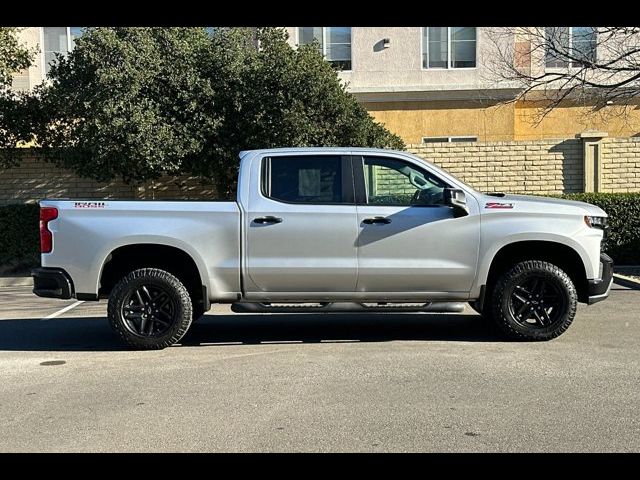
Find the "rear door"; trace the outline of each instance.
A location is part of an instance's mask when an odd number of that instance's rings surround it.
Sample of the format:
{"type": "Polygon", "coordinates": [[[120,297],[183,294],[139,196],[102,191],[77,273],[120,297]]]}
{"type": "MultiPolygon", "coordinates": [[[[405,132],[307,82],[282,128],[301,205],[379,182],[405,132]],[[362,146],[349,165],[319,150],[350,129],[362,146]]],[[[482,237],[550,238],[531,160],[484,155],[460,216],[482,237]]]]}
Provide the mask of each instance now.
{"type": "Polygon", "coordinates": [[[357,255],[356,240],[358,232],[350,156],[334,154],[285,154],[268,156],[261,159],[259,192],[252,191],[245,216],[247,277],[245,283],[245,289],[248,299],[267,292],[291,292],[280,297],[312,299],[321,298],[325,292],[351,292],[355,290],[357,275],[357,255]]]}
{"type": "MultiPolygon", "coordinates": [[[[359,226],[358,245],[358,273],[357,291],[370,293],[373,298],[376,292],[397,292],[400,296],[425,297],[424,292],[439,293],[466,292],[470,290],[475,274],[479,248],[480,216],[477,207],[470,204],[470,215],[455,218],[452,208],[442,204],[444,187],[452,186],[418,163],[390,156],[366,155],[353,157],[359,226]]],[[[474,202],[468,195],[467,202],[474,202]]]]}

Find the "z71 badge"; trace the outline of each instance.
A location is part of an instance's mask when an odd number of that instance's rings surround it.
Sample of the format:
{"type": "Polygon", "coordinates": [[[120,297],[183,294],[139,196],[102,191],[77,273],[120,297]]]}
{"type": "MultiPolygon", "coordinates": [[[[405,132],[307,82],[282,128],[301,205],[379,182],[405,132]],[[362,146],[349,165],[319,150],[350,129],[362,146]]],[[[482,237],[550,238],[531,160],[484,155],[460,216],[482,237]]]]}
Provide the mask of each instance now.
{"type": "Polygon", "coordinates": [[[488,201],[485,205],[486,210],[487,209],[511,209],[514,207],[513,203],[490,202],[489,203],[488,201]]]}
{"type": "Polygon", "coordinates": [[[91,209],[100,208],[105,208],[106,206],[106,202],[74,202],[74,208],[87,208],[91,209]]]}

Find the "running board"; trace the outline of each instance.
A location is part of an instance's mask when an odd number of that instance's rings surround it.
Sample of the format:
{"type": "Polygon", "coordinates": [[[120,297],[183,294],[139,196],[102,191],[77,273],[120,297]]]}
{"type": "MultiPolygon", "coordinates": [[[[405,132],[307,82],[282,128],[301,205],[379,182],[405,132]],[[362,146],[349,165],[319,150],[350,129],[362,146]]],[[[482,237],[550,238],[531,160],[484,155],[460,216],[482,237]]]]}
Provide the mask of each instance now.
{"type": "Polygon", "coordinates": [[[360,303],[338,302],[333,303],[329,302],[286,303],[278,302],[248,303],[241,302],[231,304],[231,310],[236,313],[303,313],[338,312],[346,313],[351,312],[422,312],[445,313],[459,313],[464,310],[465,302],[434,302],[418,303],[396,302],[380,302],[360,303]]]}

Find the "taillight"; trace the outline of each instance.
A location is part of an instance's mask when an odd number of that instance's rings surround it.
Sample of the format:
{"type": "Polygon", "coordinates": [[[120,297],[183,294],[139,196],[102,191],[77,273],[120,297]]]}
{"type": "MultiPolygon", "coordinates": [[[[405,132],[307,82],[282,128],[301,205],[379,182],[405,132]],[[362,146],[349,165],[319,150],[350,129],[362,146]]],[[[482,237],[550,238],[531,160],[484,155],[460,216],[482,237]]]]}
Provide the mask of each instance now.
{"type": "Polygon", "coordinates": [[[58,216],[58,212],[57,208],[51,207],[40,207],[40,220],[39,224],[40,234],[40,241],[41,253],[50,253],[53,248],[53,234],[48,228],[48,222],[57,218],[58,216]]]}

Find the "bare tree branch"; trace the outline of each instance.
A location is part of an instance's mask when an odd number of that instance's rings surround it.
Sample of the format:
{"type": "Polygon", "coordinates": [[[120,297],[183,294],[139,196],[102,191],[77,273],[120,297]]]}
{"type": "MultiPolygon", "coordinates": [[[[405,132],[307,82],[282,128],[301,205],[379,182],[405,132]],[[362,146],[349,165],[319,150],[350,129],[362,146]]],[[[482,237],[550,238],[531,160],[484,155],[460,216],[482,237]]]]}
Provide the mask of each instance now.
{"type": "Polygon", "coordinates": [[[581,100],[594,111],[611,104],[635,104],[640,100],[640,27],[495,27],[487,29],[487,61],[489,74],[487,80],[503,87],[507,85],[518,92],[513,99],[506,101],[533,100],[544,104],[541,120],[563,102],[581,100]]]}

